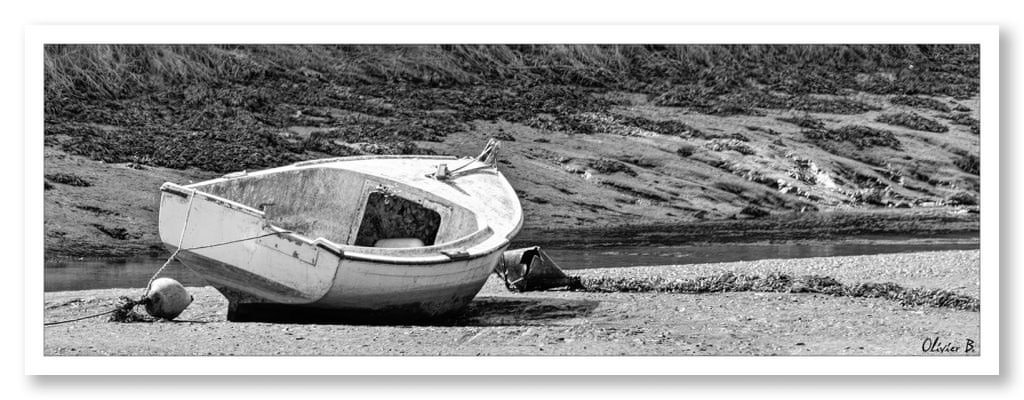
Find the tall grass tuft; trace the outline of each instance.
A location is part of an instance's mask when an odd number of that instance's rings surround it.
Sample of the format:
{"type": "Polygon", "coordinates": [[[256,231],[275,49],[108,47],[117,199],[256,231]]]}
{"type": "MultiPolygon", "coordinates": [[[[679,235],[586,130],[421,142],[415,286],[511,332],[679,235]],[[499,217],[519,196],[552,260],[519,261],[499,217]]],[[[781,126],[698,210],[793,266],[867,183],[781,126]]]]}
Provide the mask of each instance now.
{"type": "Polygon", "coordinates": [[[229,71],[222,70],[228,64],[223,62],[219,48],[206,46],[158,45],[151,46],[133,45],[47,45],[45,49],[44,68],[45,89],[48,98],[70,95],[89,97],[118,97],[153,87],[210,80],[226,75],[229,71]]]}
{"type": "Polygon", "coordinates": [[[771,89],[795,94],[812,93],[834,93],[845,87],[882,93],[969,96],[977,92],[979,48],[973,45],[527,45],[473,45],[469,44],[435,45],[56,45],[45,47],[45,87],[47,98],[70,96],[82,98],[113,98],[134,96],[173,85],[201,83],[247,82],[256,79],[294,76],[303,73],[340,84],[407,84],[441,87],[472,84],[508,84],[512,79],[519,84],[563,84],[629,90],[658,94],[677,84],[697,84],[719,91],[748,87],[752,81],[771,89]]]}

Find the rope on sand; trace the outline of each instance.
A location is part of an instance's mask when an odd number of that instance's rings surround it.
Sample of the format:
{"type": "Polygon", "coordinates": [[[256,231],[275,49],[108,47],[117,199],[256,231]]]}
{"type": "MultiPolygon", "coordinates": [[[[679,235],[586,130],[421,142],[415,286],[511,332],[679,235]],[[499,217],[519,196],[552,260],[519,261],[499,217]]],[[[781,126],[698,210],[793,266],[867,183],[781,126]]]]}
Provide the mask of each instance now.
{"type": "Polygon", "coordinates": [[[44,326],[50,326],[79,321],[109,314],[115,314],[110,317],[111,321],[125,322],[142,320],[145,319],[133,311],[136,306],[147,304],[148,298],[142,298],[138,300],[132,300],[125,296],[121,296],[122,304],[110,310],[82,317],[65,320],[49,322],[44,323],[44,326]]]}
{"type": "Polygon", "coordinates": [[[66,320],[51,322],[44,323],[44,326],[49,326],[78,321],[82,320],[96,317],[112,313],[117,311],[122,308],[118,307],[107,311],[87,316],[83,317],[66,320]]]}

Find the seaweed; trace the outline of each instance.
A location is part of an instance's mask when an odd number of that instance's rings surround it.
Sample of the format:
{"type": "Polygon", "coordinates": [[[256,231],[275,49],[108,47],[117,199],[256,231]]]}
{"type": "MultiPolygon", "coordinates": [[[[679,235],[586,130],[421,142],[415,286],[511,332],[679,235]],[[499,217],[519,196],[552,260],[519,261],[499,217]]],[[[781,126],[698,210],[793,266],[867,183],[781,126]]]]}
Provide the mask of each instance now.
{"type": "Polygon", "coordinates": [[[687,279],[670,279],[657,277],[640,279],[635,278],[589,277],[585,276],[581,278],[582,288],[575,290],[591,292],[647,292],[700,294],[705,293],[746,292],[813,293],[834,296],[870,298],[880,298],[899,302],[904,307],[929,306],[976,312],[980,310],[980,302],[978,298],[942,289],[907,288],[893,282],[844,284],[831,277],[816,275],[804,275],[796,276],[784,273],[770,273],[764,276],[727,272],[718,274],[687,279]]]}
{"type": "Polygon", "coordinates": [[[949,128],[933,120],[921,116],[915,113],[899,113],[895,114],[887,114],[877,117],[876,121],[891,125],[900,126],[916,130],[939,133],[943,133],[948,132],[949,128]]]}

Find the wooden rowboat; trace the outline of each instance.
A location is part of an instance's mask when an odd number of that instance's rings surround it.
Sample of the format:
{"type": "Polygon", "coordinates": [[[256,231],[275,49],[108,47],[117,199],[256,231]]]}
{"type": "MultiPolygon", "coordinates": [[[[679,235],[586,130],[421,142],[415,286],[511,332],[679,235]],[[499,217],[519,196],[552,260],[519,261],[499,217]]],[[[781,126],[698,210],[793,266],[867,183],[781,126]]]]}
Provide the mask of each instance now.
{"type": "Polygon", "coordinates": [[[175,258],[208,281],[229,300],[228,320],[253,319],[260,305],[294,306],[303,309],[337,310],[385,317],[436,316],[460,309],[474,299],[523,221],[522,210],[515,192],[496,167],[495,158],[498,142],[492,140],[478,159],[437,156],[361,156],[308,161],[265,171],[229,174],[221,178],[188,185],[163,184],[158,227],[161,239],[175,254],[175,258]]]}

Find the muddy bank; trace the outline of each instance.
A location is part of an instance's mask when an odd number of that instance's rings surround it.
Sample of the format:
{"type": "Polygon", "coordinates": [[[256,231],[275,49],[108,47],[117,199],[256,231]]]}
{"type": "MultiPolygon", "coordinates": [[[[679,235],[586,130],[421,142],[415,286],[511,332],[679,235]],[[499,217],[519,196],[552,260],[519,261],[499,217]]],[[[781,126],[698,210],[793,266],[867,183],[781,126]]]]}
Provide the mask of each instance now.
{"type": "MultiPolygon", "coordinates": [[[[979,353],[979,313],[943,307],[907,307],[887,299],[832,296],[810,293],[767,293],[757,292],[697,294],[640,292],[636,293],[543,292],[519,294],[508,293],[497,279],[492,279],[464,312],[446,319],[415,325],[284,324],[263,322],[231,323],[225,321],[226,301],[213,288],[189,288],[197,300],[180,318],[183,322],[113,323],[100,318],[44,328],[44,354],[49,355],[546,355],[966,355],[962,344],[971,339],[979,353]],[[962,346],[957,353],[923,352],[923,341],[936,338],[962,346]]],[[[892,282],[908,287],[943,288],[969,294],[977,294],[980,251],[953,251],[943,252],[731,263],[581,271],[581,276],[627,277],[631,279],[674,279],[731,271],[764,275],[775,272],[828,275],[845,285],[860,282],[892,282]]],[[[54,321],[106,310],[116,305],[118,296],[138,294],[140,288],[46,293],[43,320],[54,321]]]]}

